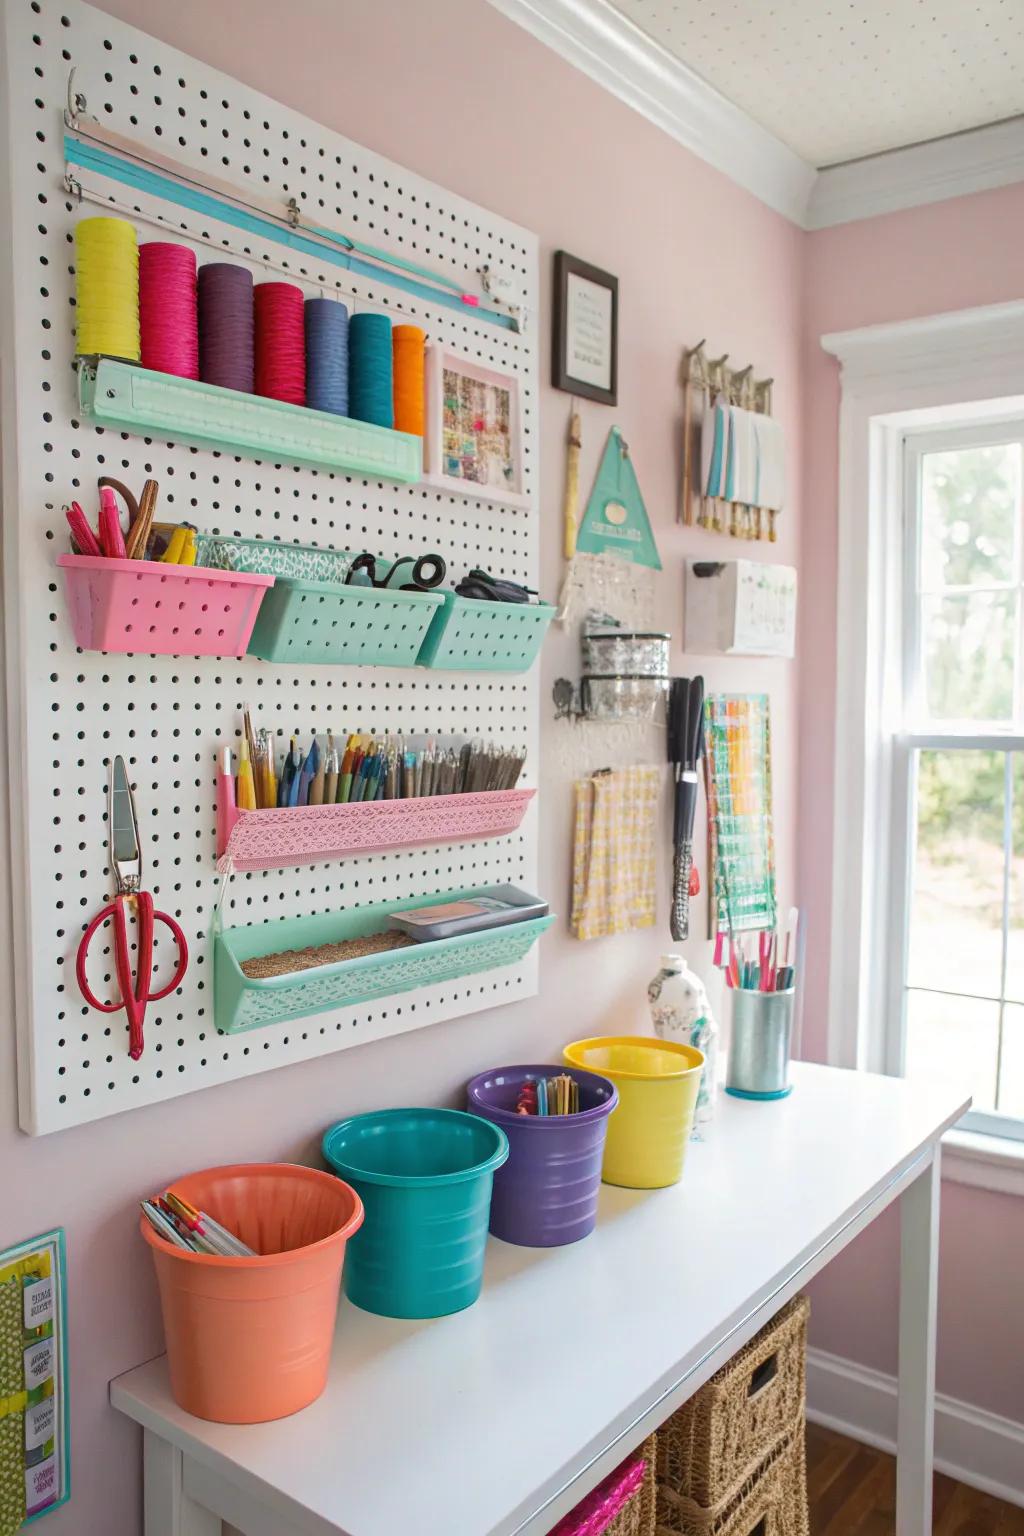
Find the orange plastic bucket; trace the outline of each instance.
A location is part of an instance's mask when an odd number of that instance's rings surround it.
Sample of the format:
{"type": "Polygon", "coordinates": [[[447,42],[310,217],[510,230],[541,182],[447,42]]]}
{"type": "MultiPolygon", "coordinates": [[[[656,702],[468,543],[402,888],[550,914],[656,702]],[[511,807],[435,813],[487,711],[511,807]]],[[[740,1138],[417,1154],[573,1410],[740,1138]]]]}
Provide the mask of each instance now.
{"type": "Polygon", "coordinates": [[[363,1206],[355,1190],[332,1174],[291,1164],[243,1164],[197,1172],[174,1181],[171,1188],[233,1232],[258,1254],[252,1258],[223,1258],[187,1252],[163,1240],[143,1215],[139,1228],[152,1251],[160,1292],[172,1392],[179,1406],[199,1418],[226,1423],[255,1423],[286,1417],[318,1398],[326,1383],[346,1241],[363,1222],[363,1206]]]}

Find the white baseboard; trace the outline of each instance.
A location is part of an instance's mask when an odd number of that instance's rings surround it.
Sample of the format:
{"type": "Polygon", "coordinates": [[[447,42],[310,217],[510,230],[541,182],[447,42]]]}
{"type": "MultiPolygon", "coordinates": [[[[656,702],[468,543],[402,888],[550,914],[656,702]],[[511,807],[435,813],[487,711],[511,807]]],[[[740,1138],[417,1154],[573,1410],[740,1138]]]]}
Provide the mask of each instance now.
{"type": "MultiPolygon", "coordinates": [[[[935,1468],[963,1483],[1024,1508],[1024,1425],[938,1393],[935,1408],[935,1468]]],[[[807,1350],[807,1418],[812,1421],[891,1454],[896,1449],[897,1383],[894,1377],[819,1349],[807,1350]]]]}

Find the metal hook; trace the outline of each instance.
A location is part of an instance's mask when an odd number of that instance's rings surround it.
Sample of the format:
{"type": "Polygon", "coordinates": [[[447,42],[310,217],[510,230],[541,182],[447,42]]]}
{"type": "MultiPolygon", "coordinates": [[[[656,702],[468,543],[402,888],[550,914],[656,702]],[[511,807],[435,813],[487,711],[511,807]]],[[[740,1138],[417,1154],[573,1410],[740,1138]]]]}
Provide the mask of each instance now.
{"type": "Polygon", "coordinates": [[[84,93],[74,91],[74,83],[77,66],[72,66],[68,74],[66,104],[64,116],[65,124],[69,127],[77,130],[79,123],[79,114],[87,111],[87,101],[84,93]]]}

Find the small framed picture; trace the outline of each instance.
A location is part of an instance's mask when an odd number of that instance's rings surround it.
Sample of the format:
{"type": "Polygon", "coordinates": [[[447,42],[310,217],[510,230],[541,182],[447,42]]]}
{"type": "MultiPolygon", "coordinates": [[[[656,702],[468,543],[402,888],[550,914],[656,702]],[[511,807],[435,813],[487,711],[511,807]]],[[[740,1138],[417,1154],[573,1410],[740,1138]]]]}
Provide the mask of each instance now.
{"type": "Polygon", "coordinates": [[[562,250],[555,252],[553,308],[552,376],[553,387],[605,404],[617,405],[618,279],[562,250]]]}
{"type": "Polygon", "coordinates": [[[520,383],[517,376],[500,372],[436,343],[427,347],[426,382],[425,484],[525,509],[530,503],[524,489],[520,383]]]}

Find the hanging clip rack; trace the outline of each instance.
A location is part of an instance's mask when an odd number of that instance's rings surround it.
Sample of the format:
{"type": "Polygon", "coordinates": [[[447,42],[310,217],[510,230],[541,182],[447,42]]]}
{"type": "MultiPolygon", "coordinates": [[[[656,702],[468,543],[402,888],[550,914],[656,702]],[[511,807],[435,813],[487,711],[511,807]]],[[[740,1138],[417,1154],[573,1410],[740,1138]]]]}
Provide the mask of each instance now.
{"type": "Polygon", "coordinates": [[[683,350],[682,379],[684,395],[682,485],[678,520],[689,527],[695,525],[741,538],[776,541],[776,511],[707,497],[702,483],[700,437],[694,417],[694,392],[698,391],[701,398],[700,429],[704,430],[709,417],[720,400],[734,406],[768,416],[772,414],[772,379],[755,380],[752,364],[740,369],[728,368],[729,353],[713,360],[707,357],[703,338],[695,347],[683,350]]]}
{"type": "MultiPolygon", "coordinates": [[[[255,233],[360,276],[412,292],[417,298],[462,312],[469,308],[487,323],[518,331],[525,329],[525,309],[498,298],[491,300],[481,283],[481,294],[465,291],[461,280],[412,259],[304,219],[296,198],[272,200],[176,160],[159,150],[116,132],[88,113],[85,95],[75,87],[76,65],[69,70],[64,114],[65,188],[79,201],[95,202],[108,213],[113,209],[134,221],[156,222],[136,206],[135,193],[140,184],[154,196],[190,211],[202,211],[248,233],[255,233]],[[110,182],[132,188],[131,198],[111,194],[110,182]]],[[[223,257],[222,245],[181,225],[193,243],[212,246],[223,257]]],[[[263,255],[263,267],[291,274],[286,262],[263,255]]]]}

